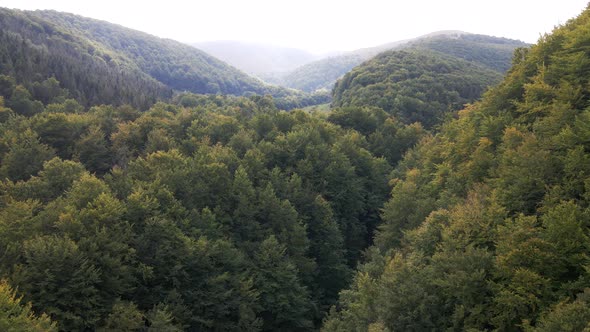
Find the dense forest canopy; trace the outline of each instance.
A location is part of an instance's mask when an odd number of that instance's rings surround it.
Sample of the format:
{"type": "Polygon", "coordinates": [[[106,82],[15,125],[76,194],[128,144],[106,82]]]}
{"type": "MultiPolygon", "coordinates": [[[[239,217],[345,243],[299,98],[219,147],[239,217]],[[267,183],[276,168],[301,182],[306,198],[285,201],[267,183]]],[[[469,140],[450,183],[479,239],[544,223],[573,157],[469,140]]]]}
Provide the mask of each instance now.
{"type": "Polygon", "coordinates": [[[461,109],[465,104],[476,100],[489,86],[501,81],[501,74],[497,72],[464,60],[449,56],[438,52],[421,49],[410,49],[402,51],[387,51],[355,68],[338,81],[334,87],[332,105],[337,107],[346,106],[371,106],[378,107],[393,115],[405,123],[421,122],[427,129],[441,122],[447,113],[461,109]]]}
{"type": "MultiPolygon", "coordinates": [[[[531,47],[517,49],[504,80],[484,94],[487,85],[497,81],[504,62],[502,41],[494,39],[499,53],[479,52],[431,39],[432,46],[385,52],[349,72],[334,90],[335,102],[328,112],[283,109],[323,95],[205,94],[175,91],[149,71],[162,62],[174,67],[167,56],[186,49],[162,39],[156,51],[147,35],[104,23],[55,12],[25,12],[0,9],[1,43],[0,92],[0,330],[31,331],[541,331],[582,331],[590,329],[590,79],[590,8],[531,47]]],[[[487,37],[471,35],[467,40],[488,43],[487,37]]]]}
{"type": "Polygon", "coordinates": [[[286,109],[328,102],[329,98],[326,94],[309,95],[298,91],[268,85],[193,47],[171,40],[158,38],[144,33],[106,22],[54,11],[23,11],[0,8],[0,74],[9,75],[26,86],[54,77],[70,92],[70,96],[86,106],[105,104],[129,104],[145,110],[159,100],[168,101],[175,91],[185,91],[204,94],[261,95],[269,94],[278,99],[276,103],[286,109]]]}
{"type": "MultiPolygon", "coordinates": [[[[62,330],[109,329],[163,326],[172,329],[203,330],[310,330],[317,326],[348,282],[363,250],[369,246],[389,192],[388,177],[394,163],[426,133],[418,124],[406,126],[381,110],[369,108],[346,108],[334,111],[329,118],[300,111],[279,111],[270,97],[255,96],[247,97],[183,94],[170,103],[157,103],[144,113],[129,106],[100,105],[87,109],[67,97],[67,90],[59,88],[29,91],[9,76],[0,76],[0,164],[0,269],[0,278],[6,278],[38,314],[47,313],[62,330]]],[[[56,80],[37,82],[33,86],[60,86],[56,80]]]]}
{"type": "Polygon", "coordinates": [[[513,51],[519,47],[524,47],[528,45],[520,41],[483,35],[472,34],[455,31],[442,31],[409,40],[405,40],[368,48],[361,49],[341,55],[318,60],[304,65],[290,72],[286,75],[271,82],[288,87],[310,92],[323,89],[331,90],[336,81],[355,67],[383,52],[391,50],[417,49],[435,51],[480,65],[503,74],[510,66],[513,51]]]}
{"type": "Polygon", "coordinates": [[[405,156],[393,173],[391,197],[384,207],[373,247],[367,251],[366,261],[357,270],[351,289],[341,292],[340,303],[324,324],[323,331],[422,331],[426,330],[563,331],[586,331],[590,329],[590,112],[590,92],[588,83],[590,30],[590,8],[579,16],[540,39],[536,46],[516,52],[514,64],[504,81],[485,95],[481,101],[461,111],[458,118],[444,123],[440,132],[423,140],[405,156]]]}
{"type": "Polygon", "coordinates": [[[356,66],[362,63],[366,59],[360,55],[352,54],[330,57],[309,63],[297,68],[274,82],[276,83],[305,91],[327,90],[331,90],[336,80],[356,66]]]}
{"type": "Polygon", "coordinates": [[[476,34],[458,33],[449,35],[435,35],[409,42],[409,44],[398,47],[396,49],[409,48],[415,48],[436,51],[451,56],[470,61],[496,71],[504,73],[511,67],[513,53],[516,48],[529,46],[522,42],[510,39],[476,34]]]}

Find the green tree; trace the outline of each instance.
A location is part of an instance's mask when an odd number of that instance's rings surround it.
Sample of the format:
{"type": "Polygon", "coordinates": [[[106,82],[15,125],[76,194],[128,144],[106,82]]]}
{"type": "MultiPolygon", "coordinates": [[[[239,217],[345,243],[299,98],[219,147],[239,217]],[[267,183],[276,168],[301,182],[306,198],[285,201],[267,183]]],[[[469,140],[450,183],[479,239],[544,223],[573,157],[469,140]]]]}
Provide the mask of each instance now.
{"type": "Polygon", "coordinates": [[[5,99],[9,99],[12,95],[16,86],[16,83],[14,78],[10,76],[4,75],[0,75],[0,96],[1,96],[5,99]]]}
{"type": "Polygon", "coordinates": [[[106,140],[104,133],[98,127],[94,126],[89,128],[87,132],[81,136],[79,140],[76,141],[74,149],[74,158],[78,160],[85,165],[87,169],[91,172],[99,174],[104,174],[112,167],[113,163],[112,153],[106,140]]]}
{"type": "Polygon", "coordinates": [[[45,105],[52,103],[59,103],[64,102],[68,95],[68,91],[66,89],[62,89],[58,80],[54,77],[51,77],[41,82],[33,82],[31,90],[32,94],[35,100],[39,100],[45,105]]]}
{"type": "Polygon", "coordinates": [[[157,305],[145,315],[149,325],[147,332],[157,332],[161,331],[172,332],[179,332],[183,329],[174,324],[172,316],[165,305],[157,305]]]}
{"type": "Polygon", "coordinates": [[[297,275],[297,271],[286,255],[286,248],[278,242],[275,236],[271,236],[263,241],[255,255],[256,266],[254,272],[254,283],[260,294],[260,302],[262,309],[259,315],[263,320],[262,330],[266,331],[283,330],[293,330],[311,328],[313,322],[309,319],[312,308],[307,289],[300,284],[297,275]]]}
{"type": "Polygon", "coordinates": [[[579,293],[575,301],[569,301],[565,300],[557,304],[541,316],[538,326],[527,330],[538,332],[558,332],[590,331],[590,289],[585,289],[583,293],[579,293]]]}
{"type": "Polygon", "coordinates": [[[33,312],[30,304],[21,303],[22,299],[16,296],[15,292],[5,280],[0,281],[0,330],[8,332],[28,331],[33,332],[53,332],[58,330],[55,322],[52,322],[48,316],[44,314],[36,316],[33,312]]]}
{"type": "Polygon", "coordinates": [[[22,85],[18,85],[14,90],[7,103],[8,108],[9,107],[18,114],[26,116],[32,116],[43,111],[43,104],[40,102],[32,99],[30,92],[22,85]]]}
{"type": "Polygon", "coordinates": [[[40,143],[38,135],[30,129],[20,133],[12,133],[7,138],[8,152],[2,157],[2,164],[0,167],[0,177],[12,180],[24,180],[34,175],[41,170],[44,162],[50,159],[54,156],[53,150],[44,144],[40,143]]]}
{"type": "Polygon", "coordinates": [[[133,303],[122,301],[116,301],[105,321],[104,326],[98,329],[98,331],[126,331],[124,332],[139,331],[144,325],[143,314],[138,310],[137,306],[133,303]]]}
{"type": "Polygon", "coordinates": [[[98,297],[99,291],[98,287],[101,271],[92,264],[76,243],[66,237],[46,236],[29,240],[24,243],[24,261],[22,265],[18,266],[12,281],[24,295],[24,299],[33,303],[33,307],[36,311],[45,312],[59,323],[62,330],[81,330],[95,326],[100,318],[100,311],[98,297]]]}

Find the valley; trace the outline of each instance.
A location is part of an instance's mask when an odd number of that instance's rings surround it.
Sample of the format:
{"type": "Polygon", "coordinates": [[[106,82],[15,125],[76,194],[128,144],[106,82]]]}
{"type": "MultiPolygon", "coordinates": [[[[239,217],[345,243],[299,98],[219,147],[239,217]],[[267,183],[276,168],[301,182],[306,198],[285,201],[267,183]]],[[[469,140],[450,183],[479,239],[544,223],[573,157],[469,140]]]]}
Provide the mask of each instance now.
{"type": "Polygon", "coordinates": [[[543,36],[533,45],[513,39],[449,30],[325,57],[297,49],[250,42],[222,41],[187,44],[99,20],[53,10],[0,9],[0,331],[510,331],[585,331],[590,329],[590,110],[590,8],[543,36]]]}

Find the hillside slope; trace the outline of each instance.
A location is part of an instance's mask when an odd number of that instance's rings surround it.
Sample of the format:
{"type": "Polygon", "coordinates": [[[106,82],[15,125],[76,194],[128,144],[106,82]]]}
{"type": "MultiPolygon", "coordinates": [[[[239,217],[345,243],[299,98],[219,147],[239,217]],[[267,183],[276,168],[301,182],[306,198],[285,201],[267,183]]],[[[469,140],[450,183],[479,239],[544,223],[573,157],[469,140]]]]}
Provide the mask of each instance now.
{"type": "Polygon", "coordinates": [[[356,66],[382,52],[389,50],[400,50],[410,48],[419,48],[436,51],[477,63],[499,71],[504,71],[509,67],[512,54],[515,48],[527,46],[522,42],[513,40],[482,35],[477,35],[456,31],[441,31],[409,40],[405,40],[369,48],[360,49],[349,53],[312,62],[296,69],[283,78],[281,85],[305,91],[314,91],[318,89],[326,89],[331,90],[336,80],[356,66]]]}
{"type": "Polygon", "coordinates": [[[409,49],[405,51],[387,51],[355,68],[336,83],[333,92],[332,106],[337,107],[355,106],[359,107],[374,106],[382,109],[407,124],[418,122],[428,128],[441,122],[447,112],[459,110],[465,104],[477,100],[488,86],[498,83],[501,79],[500,73],[461,59],[425,49],[409,49]]]}
{"type": "Polygon", "coordinates": [[[157,99],[169,97],[173,90],[186,91],[197,93],[219,93],[241,95],[248,93],[282,95],[289,94],[283,89],[270,87],[221,61],[195,48],[175,41],[159,38],[137,31],[106,22],[54,11],[20,11],[0,8],[0,55],[0,73],[19,78],[24,82],[37,81],[54,76],[84,104],[109,103],[128,103],[145,106],[157,99]]]}
{"type": "Polygon", "coordinates": [[[368,251],[366,263],[358,270],[353,286],[342,294],[338,308],[325,323],[324,331],[420,331],[427,330],[504,331],[586,331],[590,326],[590,152],[590,85],[588,73],[590,69],[590,8],[541,39],[534,47],[516,52],[514,65],[503,82],[485,95],[481,101],[460,112],[459,118],[444,124],[440,133],[423,141],[407,154],[393,174],[391,198],[384,208],[374,247],[368,251]]]}

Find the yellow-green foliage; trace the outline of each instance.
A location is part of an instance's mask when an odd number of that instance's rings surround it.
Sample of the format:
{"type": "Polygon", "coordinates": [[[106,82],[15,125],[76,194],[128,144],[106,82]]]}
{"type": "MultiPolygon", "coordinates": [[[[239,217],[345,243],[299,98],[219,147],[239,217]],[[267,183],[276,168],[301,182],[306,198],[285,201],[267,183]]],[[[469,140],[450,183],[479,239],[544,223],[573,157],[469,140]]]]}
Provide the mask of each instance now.
{"type": "Polygon", "coordinates": [[[399,331],[420,330],[585,331],[589,328],[588,293],[590,286],[590,139],[590,81],[590,50],[590,8],[543,38],[535,46],[515,52],[513,66],[502,83],[484,95],[482,100],[459,112],[458,118],[444,123],[439,133],[422,141],[405,156],[393,173],[391,198],[383,209],[383,223],[379,226],[370,258],[360,269],[351,289],[343,293],[338,311],[332,311],[325,325],[325,331],[359,331],[380,326],[382,330],[399,331]],[[365,300],[366,271],[370,271],[369,278],[378,290],[370,289],[374,303],[382,303],[375,311],[365,300]]]}
{"type": "Polygon", "coordinates": [[[44,314],[37,316],[31,311],[31,304],[22,303],[22,299],[16,296],[15,292],[5,280],[0,280],[0,330],[8,332],[56,332],[57,328],[56,324],[50,320],[48,316],[44,314]]]}

